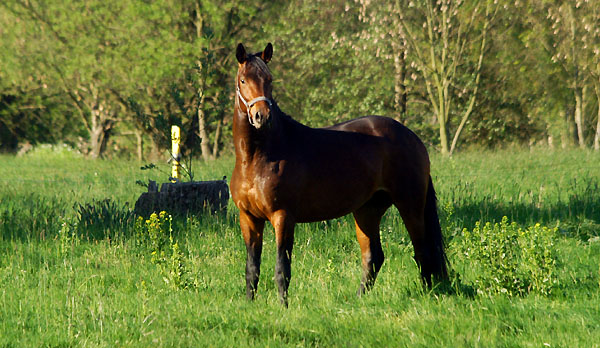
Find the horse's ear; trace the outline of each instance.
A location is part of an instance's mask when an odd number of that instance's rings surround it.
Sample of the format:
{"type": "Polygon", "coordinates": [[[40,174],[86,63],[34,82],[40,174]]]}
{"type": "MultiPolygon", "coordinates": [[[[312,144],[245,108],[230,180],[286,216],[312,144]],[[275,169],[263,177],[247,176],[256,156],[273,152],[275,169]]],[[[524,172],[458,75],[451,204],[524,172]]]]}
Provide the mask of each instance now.
{"type": "Polygon", "coordinates": [[[242,43],[239,43],[236,50],[236,57],[239,63],[242,64],[247,60],[247,56],[246,51],[242,43]]]}
{"type": "Polygon", "coordinates": [[[264,51],[262,52],[261,57],[264,62],[267,63],[271,60],[273,52],[273,47],[271,43],[268,43],[264,51]]]}

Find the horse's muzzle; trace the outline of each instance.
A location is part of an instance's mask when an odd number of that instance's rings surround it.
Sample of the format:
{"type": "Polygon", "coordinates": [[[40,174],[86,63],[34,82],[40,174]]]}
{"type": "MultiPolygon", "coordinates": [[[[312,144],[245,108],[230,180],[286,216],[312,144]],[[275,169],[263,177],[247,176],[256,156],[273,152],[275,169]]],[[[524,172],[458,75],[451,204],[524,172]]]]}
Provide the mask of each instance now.
{"type": "Polygon", "coordinates": [[[249,118],[251,125],[257,129],[260,129],[269,124],[271,120],[271,113],[269,109],[263,110],[258,109],[256,113],[252,114],[249,118]]]}

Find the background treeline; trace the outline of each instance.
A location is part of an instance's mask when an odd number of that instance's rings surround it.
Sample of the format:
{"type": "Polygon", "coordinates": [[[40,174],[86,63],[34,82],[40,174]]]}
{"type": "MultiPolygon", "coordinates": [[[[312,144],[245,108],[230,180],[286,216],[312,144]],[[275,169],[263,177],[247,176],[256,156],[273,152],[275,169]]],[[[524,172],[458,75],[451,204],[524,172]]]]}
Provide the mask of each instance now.
{"type": "Polygon", "coordinates": [[[161,156],[166,151],[171,123],[182,125],[186,152],[206,159],[231,153],[231,129],[236,63],[234,52],[239,41],[256,52],[272,41],[275,51],[271,67],[275,78],[274,95],[282,109],[297,119],[312,126],[321,126],[367,114],[390,115],[415,130],[431,146],[448,155],[457,149],[515,144],[600,148],[600,0],[488,0],[408,0],[383,1],[367,0],[220,1],[208,0],[3,0],[0,4],[0,151],[11,151],[42,143],[68,143],[91,157],[129,156],[147,159],[161,156]]]}

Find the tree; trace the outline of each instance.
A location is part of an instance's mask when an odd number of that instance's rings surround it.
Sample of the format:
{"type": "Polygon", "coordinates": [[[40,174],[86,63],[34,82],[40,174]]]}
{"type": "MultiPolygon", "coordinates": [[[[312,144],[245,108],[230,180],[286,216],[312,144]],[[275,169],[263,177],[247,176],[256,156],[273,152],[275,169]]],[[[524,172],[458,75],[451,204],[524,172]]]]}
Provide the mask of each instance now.
{"type": "Polygon", "coordinates": [[[575,124],[575,138],[579,146],[583,148],[587,146],[585,139],[585,107],[587,100],[586,95],[588,79],[592,78],[592,86],[596,85],[597,77],[594,77],[598,63],[600,38],[600,30],[598,26],[600,22],[600,4],[596,1],[582,0],[572,1],[563,1],[552,0],[536,3],[539,16],[533,18],[533,26],[537,28],[539,33],[539,41],[544,49],[550,54],[553,62],[562,69],[564,82],[572,91],[573,118],[567,122],[575,124]]]}
{"type": "MultiPolygon", "coordinates": [[[[366,25],[357,20],[358,8],[349,5],[343,0],[330,1],[317,0],[313,1],[291,1],[278,10],[279,21],[265,24],[264,29],[274,47],[274,59],[269,63],[275,80],[273,94],[284,111],[288,112],[291,116],[312,126],[323,126],[368,114],[379,114],[397,116],[393,112],[393,76],[386,73],[387,63],[381,64],[377,60],[375,50],[364,51],[362,43],[356,37],[366,25]]],[[[263,46],[268,42],[264,41],[256,47],[263,46]]]]}
{"type": "MultiPolygon", "coordinates": [[[[376,58],[386,61],[391,61],[393,69],[394,99],[393,107],[396,112],[396,119],[401,122],[405,122],[407,118],[407,111],[408,95],[407,82],[408,70],[407,61],[408,43],[404,33],[399,26],[402,19],[407,15],[404,2],[399,1],[381,2],[375,2],[368,0],[356,0],[360,6],[360,10],[358,16],[358,20],[368,25],[359,32],[358,38],[362,44],[361,49],[365,52],[371,52],[376,51],[376,58]]],[[[355,44],[355,47],[360,46],[355,44]]]]}
{"type": "Polygon", "coordinates": [[[53,143],[66,142],[74,145],[80,133],[78,125],[69,121],[72,115],[70,110],[57,94],[53,92],[35,76],[23,73],[26,69],[24,62],[15,57],[13,44],[19,40],[19,33],[9,29],[14,26],[13,16],[4,11],[0,11],[0,151],[14,152],[20,147],[28,143],[34,145],[40,143],[53,143]]]}
{"type": "Polygon", "coordinates": [[[108,141],[117,124],[125,119],[129,111],[122,101],[132,97],[141,100],[147,91],[145,87],[161,85],[168,78],[175,75],[186,62],[182,57],[189,56],[189,50],[176,44],[178,32],[170,25],[170,4],[127,1],[88,1],[84,3],[77,1],[40,1],[10,0],[1,5],[10,11],[14,24],[12,30],[19,33],[11,44],[16,59],[23,61],[23,73],[29,76],[36,76],[42,84],[62,93],[67,97],[88,132],[91,157],[95,158],[103,156],[108,141]]]}
{"type": "Polygon", "coordinates": [[[199,147],[202,158],[206,160],[216,157],[223,132],[222,127],[229,110],[233,104],[233,89],[230,82],[233,71],[231,56],[238,39],[251,36],[258,27],[260,21],[254,20],[259,13],[266,12],[261,10],[264,3],[232,1],[197,0],[193,1],[166,1],[166,6],[159,9],[149,9],[148,16],[156,16],[156,12],[162,9],[163,24],[171,25],[170,31],[176,33],[170,42],[176,47],[175,54],[181,63],[176,71],[160,79],[156,79],[145,88],[146,94],[138,95],[130,102],[135,118],[134,122],[138,128],[149,134],[154,145],[165,142],[168,133],[157,130],[157,126],[166,122],[183,126],[184,154],[190,155],[194,148],[199,147]]]}
{"type": "Polygon", "coordinates": [[[438,121],[441,150],[443,154],[450,155],[455,149],[461,133],[474,108],[480,84],[482,66],[486,52],[489,28],[499,10],[499,5],[490,0],[482,2],[478,1],[423,0],[409,2],[406,7],[413,15],[400,15],[401,30],[410,50],[411,58],[417,70],[425,82],[428,101],[435,113],[438,121]],[[460,122],[456,124],[458,101],[463,95],[467,96],[460,122]],[[451,128],[454,124],[454,134],[450,143],[451,128]],[[475,58],[475,62],[468,61],[471,56],[475,58]]]}
{"type": "Polygon", "coordinates": [[[243,37],[250,38],[259,27],[260,21],[256,20],[258,15],[264,12],[266,3],[231,1],[195,0],[187,10],[190,14],[191,22],[185,34],[185,40],[191,43],[195,49],[194,66],[195,76],[188,80],[190,89],[195,90],[198,132],[203,159],[208,159],[216,157],[225,116],[233,103],[228,103],[233,95],[233,90],[230,83],[233,70],[231,66],[234,48],[243,37]],[[209,131],[213,130],[213,145],[211,151],[209,131]]]}
{"type": "Polygon", "coordinates": [[[596,95],[597,110],[596,117],[596,125],[593,140],[593,147],[596,151],[600,150],[600,3],[596,1],[581,1],[576,4],[576,8],[580,8],[583,15],[580,25],[581,25],[583,34],[580,39],[582,43],[582,54],[585,68],[590,75],[590,79],[596,95]]]}

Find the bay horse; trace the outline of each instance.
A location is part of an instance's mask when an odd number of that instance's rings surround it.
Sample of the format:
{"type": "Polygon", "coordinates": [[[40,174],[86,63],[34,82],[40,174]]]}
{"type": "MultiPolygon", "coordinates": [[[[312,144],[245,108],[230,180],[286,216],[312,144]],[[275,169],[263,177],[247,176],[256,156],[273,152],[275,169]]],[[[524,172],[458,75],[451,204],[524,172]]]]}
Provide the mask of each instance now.
{"type": "Polygon", "coordinates": [[[392,204],[397,208],[409,233],[414,250],[414,256],[425,285],[432,287],[432,280],[447,280],[447,261],[442,234],[437,213],[436,196],[430,175],[430,162],[426,148],[417,135],[400,123],[390,118],[378,116],[366,116],[324,128],[311,128],[296,121],[282,111],[272,97],[272,76],[267,64],[272,58],[273,48],[270,42],[263,51],[255,54],[248,54],[241,42],[235,51],[238,64],[233,130],[236,160],[231,180],[231,192],[234,203],[239,209],[240,226],[247,250],[246,273],[246,293],[249,300],[254,298],[259,280],[264,225],[267,220],[273,225],[277,249],[275,276],[281,302],[287,306],[287,297],[291,274],[291,258],[294,240],[295,223],[313,222],[336,218],[352,213],[355,219],[356,233],[362,256],[362,278],[359,290],[359,296],[371,288],[384,261],[379,229],[382,216],[392,204]]]}

